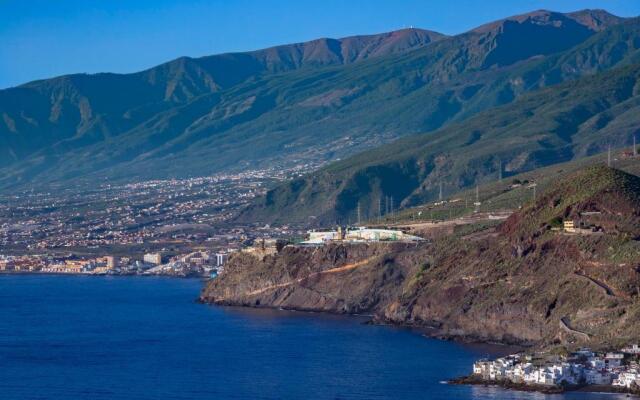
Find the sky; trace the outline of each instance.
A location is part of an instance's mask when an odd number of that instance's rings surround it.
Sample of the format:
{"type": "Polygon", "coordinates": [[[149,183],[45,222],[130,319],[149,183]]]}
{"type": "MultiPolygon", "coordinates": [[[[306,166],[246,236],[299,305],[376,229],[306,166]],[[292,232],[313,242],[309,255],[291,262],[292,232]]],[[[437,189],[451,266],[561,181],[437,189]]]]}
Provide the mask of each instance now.
{"type": "Polygon", "coordinates": [[[538,9],[547,9],[564,12],[587,8],[603,8],[614,14],[622,16],[640,16],[640,0],[360,0],[91,0],[0,0],[0,88],[15,86],[28,81],[72,73],[118,72],[122,73],[139,71],[181,56],[195,57],[233,51],[245,51],[324,37],[342,37],[352,35],[384,32],[411,26],[452,34],[460,33],[487,22],[505,17],[538,9]]]}

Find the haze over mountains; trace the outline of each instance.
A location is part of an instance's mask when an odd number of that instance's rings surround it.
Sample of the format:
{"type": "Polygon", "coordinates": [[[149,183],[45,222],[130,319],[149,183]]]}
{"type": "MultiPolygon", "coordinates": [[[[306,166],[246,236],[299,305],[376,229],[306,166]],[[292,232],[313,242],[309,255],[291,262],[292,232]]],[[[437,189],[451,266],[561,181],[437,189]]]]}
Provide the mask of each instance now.
{"type": "MultiPolygon", "coordinates": [[[[358,36],[341,39],[322,39],[245,53],[231,53],[195,59],[184,57],[135,74],[78,74],[31,82],[21,86],[0,91],[0,111],[4,120],[0,124],[0,167],[19,165],[16,180],[37,178],[41,168],[60,168],[59,177],[96,171],[147,156],[183,136],[188,140],[189,132],[204,130],[214,122],[224,122],[226,130],[246,119],[255,118],[268,109],[253,111],[267,104],[254,97],[227,100],[224,91],[249,80],[299,69],[310,69],[333,65],[344,65],[370,58],[405,52],[442,38],[438,33],[416,29],[411,29],[376,35],[358,36]],[[82,163],[76,164],[65,155],[82,158],[82,163]]],[[[201,164],[185,172],[193,174],[204,174],[201,164]]]]}
{"type": "MultiPolygon", "coordinates": [[[[608,144],[627,145],[638,122],[634,110],[637,92],[635,63],[640,62],[640,20],[619,18],[599,9],[566,14],[539,11],[494,22],[452,37],[417,29],[341,39],[325,39],[246,53],[227,54],[196,59],[183,58],[134,74],[72,75],[34,82],[0,91],[0,185],[7,188],[18,184],[102,178],[134,179],[194,176],[224,171],[332,161],[415,133],[421,135],[325,168],[318,173],[278,188],[245,216],[274,220],[284,204],[297,211],[309,206],[309,197],[323,191],[320,213],[328,220],[350,213],[360,197],[372,204],[380,194],[395,195],[398,203],[410,204],[429,198],[437,181],[447,177],[450,191],[494,173],[497,158],[513,173],[602,151],[608,144]],[[576,79],[576,83],[528,96],[530,92],[576,79]],[[598,92],[585,90],[602,84],[614,91],[599,99],[598,92]],[[581,78],[619,68],[603,77],[581,78]],[[482,114],[478,113],[510,103],[508,107],[482,114]]],[[[300,212],[301,221],[309,214],[300,212]]]]}
{"type": "Polygon", "coordinates": [[[441,182],[445,195],[473,185],[498,180],[501,168],[503,177],[600,152],[610,146],[621,147],[632,143],[634,133],[640,132],[640,65],[634,64],[629,66],[568,82],[525,95],[510,104],[482,112],[462,122],[453,124],[429,134],[414,135],[332,164],[314,173],[280,185],[269,192],[241,215],[242,221],[283,222],[310,222],[323,225],[354,218],[358,204],[363,215],[377,216],[379,201],[388,202],[389,196],[394,198],[396,207],[414,206],[438,197],[441,182]]]}

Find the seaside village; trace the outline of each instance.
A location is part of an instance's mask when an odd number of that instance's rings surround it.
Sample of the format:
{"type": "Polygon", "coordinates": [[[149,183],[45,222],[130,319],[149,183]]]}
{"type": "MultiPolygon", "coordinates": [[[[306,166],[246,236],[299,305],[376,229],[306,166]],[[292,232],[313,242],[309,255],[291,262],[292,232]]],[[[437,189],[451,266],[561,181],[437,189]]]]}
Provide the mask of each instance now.
{"type": "MultiPolygon", "coordinates": [[[[46,255],[28,255],[16,256],[0,255],[0,272],[35,272],[57,274],[127,275],[159,275],[216,277],[222,272],[230,254],[238,249],[230,247],[224,251],[196,251],[185,254],[169,256],[161,252],[157,252],[144,254],[141,260],[128,257],[107,256],[94,258],[84,258],[71,255],[64,257],[46,255]]],[[[390,241],[419,242],[425,239],[407,234],[399,230],[375,229],[362,227],[350,228],[339,227],[335,230],[327,231],[308,231],[304,240],[295,242],[284,239],[258,238],[253,241],[253,245],[242,249],[241,251],[261,256],[276,253],[285,246],[321,246],[332,242],[351,243],[381,242],[390,241]]]]}
{"type": "Polygon", "coordinates": [[[564,356],[527,355],[515,354],[493,360],[480,360],[474,363],[472,377],[488,383],[506,383],[536,386],[563,386],[588,385],[611,386],[624,390],[640,391],[640,347],[636,344],[616,351],[603,353],[595,352],[588,348],[582,348],[577,351],[564,356]]]}

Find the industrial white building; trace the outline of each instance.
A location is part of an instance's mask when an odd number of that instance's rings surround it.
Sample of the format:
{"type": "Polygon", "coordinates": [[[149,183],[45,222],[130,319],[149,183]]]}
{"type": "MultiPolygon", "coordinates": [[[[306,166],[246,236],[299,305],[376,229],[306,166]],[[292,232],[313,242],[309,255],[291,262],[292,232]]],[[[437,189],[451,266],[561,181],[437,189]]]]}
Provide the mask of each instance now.
{"type": "Polygon", "coordinates": [[[391,241],[403,241],[418,242],[426,240],[423,238],[405,233],[399,230],[381,229],[361,227],[343,230],[340,226],[337,230],[327,231],[309,231],[307,240],[303,241],[302,244],[322,244],[335,241],[350,242],[368,242],[391,241]]]}

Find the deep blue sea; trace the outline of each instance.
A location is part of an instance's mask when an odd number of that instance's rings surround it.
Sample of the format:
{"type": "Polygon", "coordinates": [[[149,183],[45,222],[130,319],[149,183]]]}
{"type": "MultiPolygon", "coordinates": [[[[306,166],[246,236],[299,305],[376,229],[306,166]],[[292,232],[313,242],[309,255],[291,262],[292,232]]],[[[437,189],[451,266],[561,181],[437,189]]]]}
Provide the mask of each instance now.
{"type": "Polygon", "coordinates": [[[620,399],[625,397],[605,394],[554,396],[505,391],[501,389],[447,385],[439,382],[468,372],[474,359],[485,355],[490,349],[425,338],[406,329],[365,325],[361,319],[317,314],[215,307],[195,303],[203,282],[185,279],[17,275],[0,275],[0,400],[53,399],[57,400],[144,399],[471,399],[620,399]]]}

